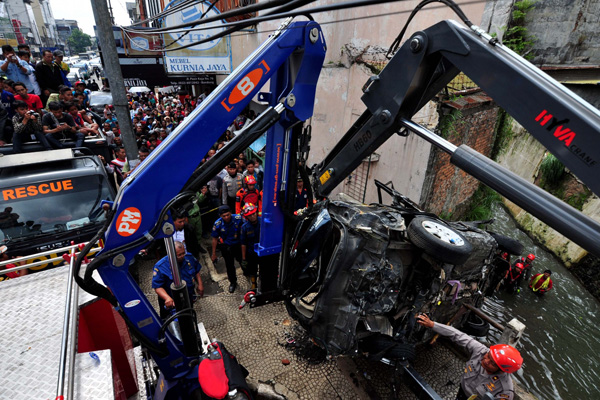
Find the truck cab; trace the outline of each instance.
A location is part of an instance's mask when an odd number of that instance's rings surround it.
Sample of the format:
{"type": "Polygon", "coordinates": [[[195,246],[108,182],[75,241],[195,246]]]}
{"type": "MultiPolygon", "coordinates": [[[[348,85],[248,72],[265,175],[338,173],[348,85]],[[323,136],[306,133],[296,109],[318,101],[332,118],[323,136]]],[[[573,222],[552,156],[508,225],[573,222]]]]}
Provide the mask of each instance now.
{"type": "MultiPolygon", "coordinates": [[[[106,216],[102,211],[102,200],[112,201],[116,195],[110,185],[104,167],[96,155],[83,155],[70,149],[57,150],[11,155],[0,157],[0,245],[7,245],[10,256],[23,256],[65,247],[73,243],[78,244],[90,240],[102,225],[106,216]]],[[[33,272],[62,264],[58,261],[30,268],[33,272]]],[[[52,254],[29,262],[60,256],[52,254]]]]}

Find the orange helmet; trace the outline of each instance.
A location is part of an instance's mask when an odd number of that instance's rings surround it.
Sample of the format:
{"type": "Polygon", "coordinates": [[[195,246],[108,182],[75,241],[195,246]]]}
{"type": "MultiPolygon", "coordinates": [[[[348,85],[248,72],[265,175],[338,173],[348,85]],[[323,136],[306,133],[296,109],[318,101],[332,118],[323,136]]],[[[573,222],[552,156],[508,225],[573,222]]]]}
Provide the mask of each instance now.
{"type": "Polygon", "coordinates": [[[256,183],[256,179],[252,176],[250,175],[245,177],[245,183],[248,185],[255,185],[256,183]]]}
{"type": "Polygon", "coordinates": [[[527,259],[531,261],[535,260],[535,255],[533,254],[529,254],[527,257],[527,259]]]}
{"type": "Polygon", "coordinates": [[[248,203],[243,207],[242,214],[245,218],[246,217],[255,213],[259,210],[257,208],[254,204],[250,203],[248,203]]]}
{"type": "Polygon", "coordinates": [[[503,372],[508,373],[513,373],[520,369],[523,363],[523,359],[518,350],[513,347],[509,345],[503,344],[498,344],[490,347],[491,355],[494,361],[503,372]]]}

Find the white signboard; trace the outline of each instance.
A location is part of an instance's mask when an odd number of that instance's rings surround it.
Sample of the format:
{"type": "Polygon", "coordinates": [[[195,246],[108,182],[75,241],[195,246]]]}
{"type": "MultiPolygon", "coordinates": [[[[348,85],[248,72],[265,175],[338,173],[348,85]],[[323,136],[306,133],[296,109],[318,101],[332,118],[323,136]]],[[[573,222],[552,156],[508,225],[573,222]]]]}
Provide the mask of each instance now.
{"type": "MultiPolygon", "coordinates": [[[[165,52],[165,63],[167,74],[194,74],[217,73],[226,74],[231,72],[231,50],[229,34],[228,36],[212,40],[205,43],[193,45],[184,49],[169,51],[165,52]]],[[[164,45],[173,49],[192,44],[221,32],[225,29],[221,26],[224,22],[219,20],[206,25],[211,29],[195,31],[164,34],[164,45]]],[[[170,27],[191,22],[198,21],[211,5],[204,2],[183,9],[167,16],[163,22],[163,27],[170,27]]],[[[214,6],[203,18],[207,18],[220,14],[214,6]]],[[[166,10],[182,2],[174,1],[167,6],[166,10]]]]}

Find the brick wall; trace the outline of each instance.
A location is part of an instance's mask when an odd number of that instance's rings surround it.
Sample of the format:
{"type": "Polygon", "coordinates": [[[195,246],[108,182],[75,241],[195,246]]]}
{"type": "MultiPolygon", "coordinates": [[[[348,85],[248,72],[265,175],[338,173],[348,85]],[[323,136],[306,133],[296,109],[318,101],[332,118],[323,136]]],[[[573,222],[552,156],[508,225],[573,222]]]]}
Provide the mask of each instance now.
{"type": "MultiPolygon", "coordinates": [[[[452,214],[453,218],[460,218],[465,212],[469,205],[469,200],[480,184],[477,180],[450,163],[450,155],[436,148],[430,156],[423,195],[420,202],[425,209],[433,213],[445,215],[452,214]]],[[[495,127],[499,109],[488,96],[480,92],[442,103],[440,110],[444,113],[452,112],[458,116],[447,131],[446,139],[456,145],[464,144],[489,157],[493,148],[495,137],[495,127]]]]}

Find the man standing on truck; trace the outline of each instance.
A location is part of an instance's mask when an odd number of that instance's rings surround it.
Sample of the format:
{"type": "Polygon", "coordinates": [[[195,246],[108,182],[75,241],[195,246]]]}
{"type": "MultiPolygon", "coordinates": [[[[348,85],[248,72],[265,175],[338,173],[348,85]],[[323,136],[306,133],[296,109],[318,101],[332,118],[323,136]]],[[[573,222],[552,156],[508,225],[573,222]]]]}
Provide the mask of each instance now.
{"type": "Polygon", "coordinates": [[[54,61],[52,52],[48,50],[43,50],[42,59],[35,67],[35,72],[36,78],[42,92],[41,98],[43,103],[45,104],[51,93],[57,93],[60,85],[64,84],[62,77],[60,66],[56,65],[54,61]]]}
{"type": "Polygon", "coordinates": [[[470,358],[465,367],[456,400],[466,400],[477,394],[479,400],[489,391],[497,400],[512,400],[514,396],[513,382],[510,375],[520,369],[523,361],[519,351],[510,345],[502,344],[494,345],[489,348],[466,334],[450,326],[445,325],[432,321],[426,314],[417,315],[418,324],[432,329],[439,335],[447,337],[454,343],[465,348],[470,354],[470,358]]]}

